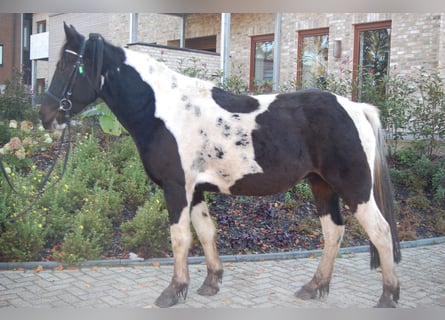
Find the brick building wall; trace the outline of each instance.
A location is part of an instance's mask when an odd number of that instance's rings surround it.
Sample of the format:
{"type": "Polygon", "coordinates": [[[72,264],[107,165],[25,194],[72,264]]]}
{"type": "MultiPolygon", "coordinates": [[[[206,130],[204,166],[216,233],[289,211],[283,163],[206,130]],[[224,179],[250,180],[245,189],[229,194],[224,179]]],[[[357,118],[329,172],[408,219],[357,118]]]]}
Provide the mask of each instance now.
{"type": "Polygon", "coordinates": [[[20,34],[21,30],[20,26],[21,22],[21,14],[9,13],[0,13],[0,44],[3,45],[3,63],[0,67],[0,92],[4,87],[4,82],[12,78],[14,70],[20,70],[21,61],[20,48],[21,35],[20,34]]]}
{"type": "MultiPolygon", "coordinates": [[[[65,36],[63,24],[65,22],[74,26],[77,31],[87,36],[92,32],[102,34],[107,39],[112,39],[113,30],[111,27],[112,18],[113,14],[109,13],[68,13],[64,14],[50,14],[47,29],[49,33],[49,51],[48,72],[50,76],[47,78],[51,79],[53,72],[54,74],[55,67],[60,55],[60,49],[65,40],[65,36]]],[[[127,24],[127,31],[128,29],[128,22],[127,24]]]]}
{"type": "MultiPolygon", "coordinates": [[[[354,25],[357,24],[390,20],[392,24],[391,30],[390,73],[410,74],[422,66],[428,69],[439,70],[444,76],[445,52],[445,40],[444,13],[422,13],[282,13],[280,69],[280,85],[295,79],[297,68],[297,55],[298,31],[329,27],[329,39],[328,72],[339,73],[341,69],[352,69],[354,44],[354,25]],[[342,53],[340,58],[333,58],[333,40],[342,40],[342,53]]],[[[95,14],[64,14],[51,16],[49,21],[50,41],[50,54],[49,73],[51,74],[58,56],[58,51],[63,41],[62,20],[72,24],[82,33],[99,32],[116,45],[126,45],[129,41],[129,13],[95,14]]],[[[231,17],[230,64],[237,68],[236,72],[241,71],[247,81],[249,76],[251,36],[273,34],[275,26],[275,14],[271,13],[252,14],[244,13],[233,13],[231,17]]],[[[171,15],[146,13],[138,13],[138,41],[166,45],[169,40],[175,40],[180,38],[181,17],[171,15]]],[[[187,39],[212,35],[216,35],[216,51],[220,52],[221,34],[221,13],[207,13],[189,15],[186,19],[187,23],[185,33],[187,39]]],[[[171,56],[177,62],[177,52],[171,56]]]]}

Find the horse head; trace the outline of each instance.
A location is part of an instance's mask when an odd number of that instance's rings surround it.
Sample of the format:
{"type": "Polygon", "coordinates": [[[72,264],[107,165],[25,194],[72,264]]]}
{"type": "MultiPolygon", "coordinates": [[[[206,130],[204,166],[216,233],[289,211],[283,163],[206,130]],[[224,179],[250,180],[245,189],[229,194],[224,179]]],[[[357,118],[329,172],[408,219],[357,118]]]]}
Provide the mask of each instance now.
{"type": "Polygon", "coordinates": [[[77,114],[89,104],[93,102],[98,98],[101,79],[101,72],[103,60],[103,53],[104,39],[99,35],[93,34],[87,39],[75,30],[75,28],[64,23],[64,28],[66,37],[66,41],[62,48],[59,61],[58,62],[49,87],[44,96],[39,112],[39,116],[45,129],[52,129],[61,128],[70,116],[77,114]]]}

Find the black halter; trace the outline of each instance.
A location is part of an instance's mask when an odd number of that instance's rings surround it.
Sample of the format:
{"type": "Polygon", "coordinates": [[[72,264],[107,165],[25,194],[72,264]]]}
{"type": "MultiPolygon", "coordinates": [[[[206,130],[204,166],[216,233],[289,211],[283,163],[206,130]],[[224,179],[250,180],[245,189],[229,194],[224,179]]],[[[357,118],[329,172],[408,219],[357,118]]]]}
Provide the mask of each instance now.
{"type": "Polygon", "coordinates": [[[59,102],[59,110],[64,111],[69,118],[69,112],[72,107],[72,103],[70,99],[72,95],[72,92],[77,79],[78,75],[84,75],[84,69],[83,58],[85,51],[87,40],[84,39],[79,53],[66,49],[65,52],[75,55],[78,57],[76,62],[73,66],[73,68],[67,82],[64,87],[64,88],[60,97],[52,93],[48,90],[44,93],[49,97],[59,102]]]}
{"type": "Polygon", "coordinates": [[[65,52],[77,56],[77,60],[68,79],[60,96],[58,96],[48,90],[44,94],[59,103],[59,110],[64,111],[67,117],[69,117],[69,112],[72,107],[71,97],[74,86],[79,75],[85,76],[98,96],[100,94],[101,84],[101,74],[103,65],[104,41],[100,34],[91,33],[88,40],[84,39],[79,53],[66,49],[65,52]],[[88,41],[92,44],[92,56],[91,69],[88,73],[84,71],[84,64],[83,62],[86,45],[88,41]]]}

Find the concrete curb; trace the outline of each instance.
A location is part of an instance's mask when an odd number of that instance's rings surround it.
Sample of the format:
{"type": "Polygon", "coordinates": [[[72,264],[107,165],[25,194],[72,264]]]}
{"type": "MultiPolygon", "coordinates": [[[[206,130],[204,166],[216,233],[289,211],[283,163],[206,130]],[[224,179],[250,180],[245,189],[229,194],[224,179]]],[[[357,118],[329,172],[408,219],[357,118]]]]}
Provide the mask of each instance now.
{"type": "MultiPolygon", "coordinates": [[[[260,254],[236,255],[226,255],[220,256],[222,262],[226,263],[231,262],[249,262],[271,260],[277,260],[292,259],[307,258],[311,256],[320,256],[322,252],[321,248],[316,250],[298,251],[260,254]]],[[[96,266],[109,267],[126,266],[124,267],[154,265],[173,265],[173,258],[151,258],[149,259],[135,259],[93,260],[72,264],[69,266],[74,266],[79,268],[96,266]]],[[[45,269],[52,269],[62,265],[66,267],[70,265],[59,262],[49,262],[35,261],[33,262],[0,262],[0,270],[11,270],[20,268],[27,269],[34,269],[41,265],[45,269]]],[[[404,241],[400,243],[402,249],[445,243],[445,237],[436,237],[432,238],[409,241],[404,241]]],[[[369,246],[358,246],[356,247],[348,247],[340,249],[340,254],[361,253],[369,251],[369,246]]],[[[188,257],[189,264],[199,264],[205,262],[205,257],[201,256],[197,257],[188,257]]]]}

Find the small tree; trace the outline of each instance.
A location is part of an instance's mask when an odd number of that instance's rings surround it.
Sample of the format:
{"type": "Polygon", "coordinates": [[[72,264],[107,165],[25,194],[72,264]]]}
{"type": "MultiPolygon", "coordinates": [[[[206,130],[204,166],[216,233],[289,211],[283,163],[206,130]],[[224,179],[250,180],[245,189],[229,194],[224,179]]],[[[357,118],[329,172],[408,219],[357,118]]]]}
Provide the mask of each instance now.
{"type": "Polygon", "coordinates": [[[411,130],[411,132],[416,138],[421,139],[427,143],[427,153],[430,158],[440,144],[440,140],[445,137],[445,107],[444,80],[436,73],[427,73],[421,68],[418,82],[418,87],[420,94],[420,98],[417,100],[412,109],[411,115],[413,119],[411,130]]]}
{"type": "Polygon", "coordinates": [[[410,84],[406,78],[399,75],[393,76],[386,76],[384,80],[386,89],[385,94],[378,106],[381,112],[381,117],[383,128],[384,126],[393,142],[392,147],[390,150],[390,155],[394,156],[398,149],[399,141],[403,139],[403,131],[408,128],[409,112],[414,102],[413,95],[415,91],[414,85],[410,84]]]}

